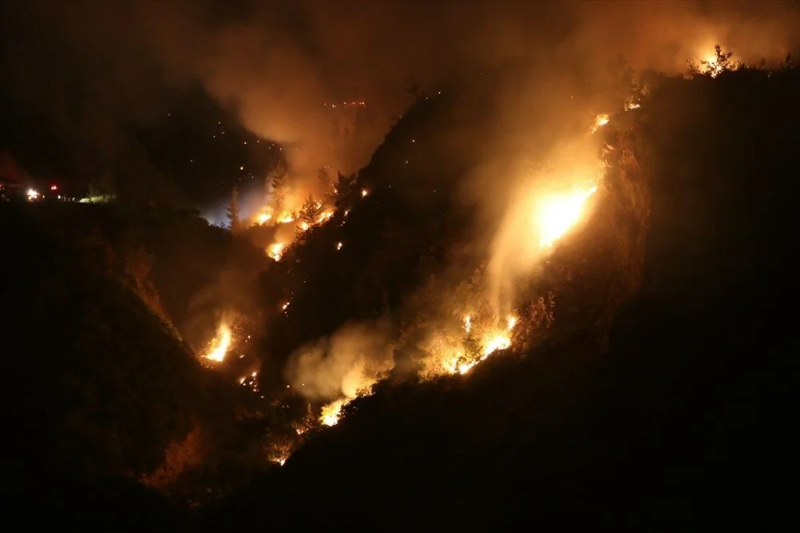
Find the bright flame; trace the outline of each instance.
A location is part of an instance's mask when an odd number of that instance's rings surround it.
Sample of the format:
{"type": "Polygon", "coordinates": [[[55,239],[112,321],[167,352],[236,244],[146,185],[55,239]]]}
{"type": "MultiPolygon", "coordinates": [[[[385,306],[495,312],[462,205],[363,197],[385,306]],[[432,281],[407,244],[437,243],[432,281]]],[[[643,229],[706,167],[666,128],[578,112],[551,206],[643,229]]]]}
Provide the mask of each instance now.
{"type": "Polygon", "coordinates": [[[308,223],[307,222],[303,222],[299,225],[299,229],[302,231],[307,231],[309,228],[310,227],[308,223]]]}
{"type": "Polygon", "coordinates": [[[212,361],[221,363],[223,361],[232,341],[232,334],[230,328],[227,324],[223,323],[219,326],[217,335],[212,342],[212,348],[204,357],[212,361]]]}
{"type": "Polygon", "coordinates": [[[274,243],[267,248],[267,255],[275,261],[277,262],[280,261],[284,251],[285,245],[281,243],[274,243]]]}
{"type": "Polygon", "coordinates": [[[294,221],[294,217],[290,214],[284,214],[284,215],[276,221],[280,224],[285,224],[290,223],[294,221]]]}
{"type": "Polygon", "coordinates": [[[540,203],[537,217],[541,235],[540,242],[541,247],[546,248],[550,247],[560,238],[576,223],[580,220],[586,200],[598,190],[596,185],[585,191],[578,191],[570,193],[545,197],[540,203]]]}
{"type": "Polygon", "coordinates": [[[470,333],[472,326],[471,316],[468,315],[464,317],[464,329],[466,333],[470,333]]]}
{"type": "Polygon", "coordinates": [[[499,334],[491,337],[484,341],[481,360],[485,359],[497,350],[503,350],[508,349],[511,345],[511,341],[509,337],[503,334],[499,334]]]}
{"type": "Polygon", "coordinates": [[[593,133],[610,122],[610,114],[600,114],[596,116],[594,124],[591,131],[593,133]]]}
{"type": "Polygon", "coordinates": [[[342,242],[338,242],[336,246],[336,249],[337,251],[342,249],[343,244],[342,242]]]}
{"type": "Polygon", "coordinates": [[[366,189],[362,189],[361,192],[361,194],[362,198],[366,197],[369,193],[370,192],[366,189]]]}
{"type": "Polygon", "coordinates": [[[507,329],[508,331],[512,330],[515,326],[517,322],[517,318],[513,316],[509,316],[507,320],[507,329]]]}
{"type": "Polygon", "coordinates": [[[262,214],[258,216],[257,221],[259,225],[263,225],[272,219],[272,215],[268,213],[262,213],[262,214]]]}
{"type": "Polygon", "coordinates": [[[37,191],[33,189],[28,189],[27,194],[27,199],[30,201],[36,200],[40,197],[40,193],[37,191]]]}
{"type": "Polygon", "coordinates": [[[334,426],[339,422],[342,409],[350,400],[340,399],[324,406],[323,406],[320,419],[321,423],[326,426],[334,426]]]}
{"type": "Polygon", "coordinates": [[[325,222],[330,219],[333,215],[333,211],[325,211],[318,217],[317,222],[317,223],[321,224],[325,222]]]}

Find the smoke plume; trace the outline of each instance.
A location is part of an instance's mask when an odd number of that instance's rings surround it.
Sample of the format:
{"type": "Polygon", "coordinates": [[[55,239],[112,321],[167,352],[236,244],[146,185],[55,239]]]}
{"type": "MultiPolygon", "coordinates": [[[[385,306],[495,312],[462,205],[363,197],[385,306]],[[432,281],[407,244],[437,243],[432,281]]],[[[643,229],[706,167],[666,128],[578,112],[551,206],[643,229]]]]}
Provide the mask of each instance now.
{"type": "Polygon", "coordinates": [[[387,328],[381,324],[351,324],[342,327],[329,338],[321,339],[298,350],[291,356],[286,368],[286,376],[289,383],[306,398],[317,400],[329,400],[342,397],[355,398],[359,393],[370,387],[393,368],[393,348],[387,328]]]}

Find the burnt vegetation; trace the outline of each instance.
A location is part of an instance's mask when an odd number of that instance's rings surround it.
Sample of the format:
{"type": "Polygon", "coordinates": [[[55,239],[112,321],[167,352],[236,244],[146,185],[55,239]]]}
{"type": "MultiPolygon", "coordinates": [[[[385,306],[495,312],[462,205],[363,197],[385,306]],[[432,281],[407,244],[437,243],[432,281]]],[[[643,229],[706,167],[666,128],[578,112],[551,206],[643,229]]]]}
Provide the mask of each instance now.
{"type": "MultiPolygon", "coordinates": [[[[291,424],[306,414],[307,402],[284,388],[283,368],[293,350],[352,321],[389,318],[397,325],[409,296],[459,257],[466,279],[481,263],[464,245],[472,233],[473,208],[457,199],[456,182],[480,161],[477,146],[450,141],[460,130],[491,122],[491,80],[427,94],[410,78],[415,101],[357,176],[339,176],[331,193],[338,208],[330,221],[302,233],[276,263],[249,242],[246,228],[236,234],[208,225],[196,212],[134,201],[97,205],[1,203],[0,209],[6,306],[3,399],[12,467],[5,488],[17,502],[36,502],[41,514],[91,525],[205,530],[302,527],[312,529],[352,523],[379,530],[507,528],[520,522],[562,528],[602,524],[634,530],[680,530],[751,524],[759,529],[785,518],[792,494],[782,491],[779,479],[795,449],[790,421],[798,381],[797,342],[791,337],[797,266],[798,159],[800,71],[789,62],[782,69],[724,68],[710,76],[695,66],[691,77],[659,77],[640,105],[603,131],[606,200],[588,227],[558,248],[525,296],[530,305],[553,294],[552,324],[538,328],[525,350],[489,359],[468,375],[422,383],[384,382],[373,395],[353,401],[339,425],[316,433],[279,468],[267,463],[262,436],[294,438],[291,424]],[[259,386],[267,400],[237,385],[232,377],[202,367],[194,355],[216,322],[193,323],[197,308],[218,308],[220,273],[232,272],[255,338],[241,353],[260,361],[259,386]]],[[[275,158],[259,152],[259,164],[267,168],[275,158]]]]}

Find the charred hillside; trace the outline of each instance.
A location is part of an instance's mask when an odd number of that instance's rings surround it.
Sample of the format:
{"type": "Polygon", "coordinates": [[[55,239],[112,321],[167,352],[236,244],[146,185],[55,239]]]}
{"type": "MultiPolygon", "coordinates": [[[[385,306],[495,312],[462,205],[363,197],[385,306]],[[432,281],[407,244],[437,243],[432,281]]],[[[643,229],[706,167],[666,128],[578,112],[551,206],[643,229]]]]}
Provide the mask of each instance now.
{"type": "MultiPolygon", "coordinates": [[[[296,452],[282,469],[235,494],[203,518],[208,529],[353,523],[388,530],[467,527],[504,528],[523,521],[566,527],[604,524],[636,530],[706,529],[720,526],[777,524],[789,507],[779,481],[794,448],[788,421],[798,377],[797,343],[787,335],[791,318],[786,308],[798,297],[792,281],[798,237],[790,221],[798,207],[794,145],[798,137],[800,80],[797,69],[774,72],[743,69],[690,79],[662,79],[633,116],[630,128],[608,130],[606,162],[639,174],[636,180],[612,182],[609,201],[632,213],[633,227],[613,226],[622,255],[635,270],[605,267],[600,254],[572,269],[587,284],[565,283],[557,293],[553,330],[525,356],[492,358],[469,374],[420,385],[381,386],[374,395],[353,402],[345,419],[296,452]],[[603,296],[597,282],[639,289],[618,311],[608,310],[595,316],[580,301],[586,290],[603,296]],[[596,343],[596,335],[611,312],[609,344],[596,343]],[[647,194],[624,192],[624,188],[644,187],[647,194]],[[576,332],[574,319],[585,326],[576,332]]],[[[573,244],[593,242],[590,230],[573,244]]]]}

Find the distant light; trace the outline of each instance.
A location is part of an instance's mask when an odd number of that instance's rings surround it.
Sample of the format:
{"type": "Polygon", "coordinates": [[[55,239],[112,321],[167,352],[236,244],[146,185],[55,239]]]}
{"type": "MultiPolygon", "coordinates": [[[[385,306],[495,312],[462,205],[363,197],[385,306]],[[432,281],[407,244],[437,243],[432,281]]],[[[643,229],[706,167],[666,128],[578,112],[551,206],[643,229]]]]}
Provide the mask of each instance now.
{"type": "Polygon", "coordinates": [[[50,190],[52,191],[56,191],[58,189],[57,185],[51,185],[50,190]]]}
{"type": "Polygon", "coordinates": [[[30,201],[36,200],[40,197],[40,193],[33,189],[28,189],[27,194],[27,199],[30,201]]]}
{"type": "Polygon", "coordinates": [[[337,251],[342,249],[343,244],[342,242],[338,242],[336,246],[337,251]]]}
{"type": "Polygon", "coordinates": [[[240,166],[240,170],[243,170],[243,166],[240,166]]]}

